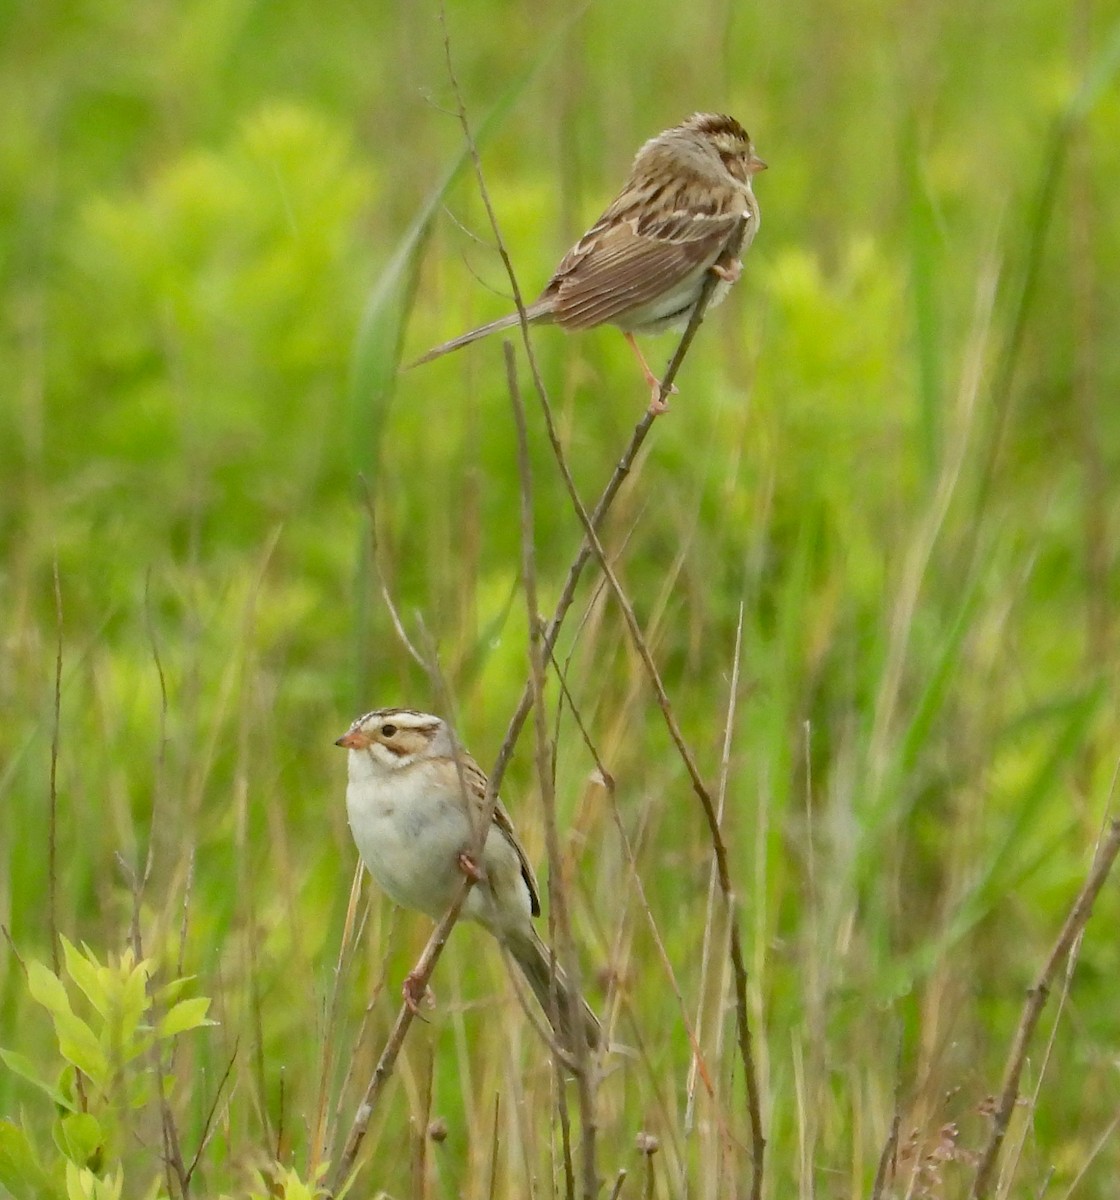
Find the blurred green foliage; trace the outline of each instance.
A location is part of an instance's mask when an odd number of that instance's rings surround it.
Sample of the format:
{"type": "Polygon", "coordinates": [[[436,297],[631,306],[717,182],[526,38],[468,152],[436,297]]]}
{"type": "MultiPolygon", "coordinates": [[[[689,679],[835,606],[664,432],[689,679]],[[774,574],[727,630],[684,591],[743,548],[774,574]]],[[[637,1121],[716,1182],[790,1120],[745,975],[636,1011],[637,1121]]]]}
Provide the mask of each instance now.
{"type": "MultiPolygon", "coordinates": [[[[741,117],[772,169],[758,181],[763,225],[736,291],[707,321],[605,531],[685,727],[710,778],[718,776],[734,641],[742,616],[742,683],[727,771],[727,823],[744,917],[766,1104],[770,1194],[867,1194],[899,1079],[913,1155],[957,1120],[961,1151],[930,1194],[954,1195],[988,1126],[977,1108],[996,1085],[1019,1006],[1086,871],[1112,783],[1120,717],[1115,694],[1120,348],[1118,28],[1089,0],[962,5],[563,3],[471,0],[447,10],[452,54],[502,232],[528,296],[611,196],[640,141],[698,108],[741,117]]],[[[261,1188],[261,1163],[278,1158],[311,1179],[323,1093],[345,1092],[334,1139],[426,927],[379,901],[331,998],[352,865],[336,738],[365,707],[442,702],[392,630],[373,556],[415,642],[435,645],[464,739],[487,766],[526,676],[514,440],[500,346],[486,343],[404,375],[397,363],[511,304],[455,116],[437,7],[427,4],[12,2],[0,11],[0,480],[0,920],[25,958],[50,958],[52,808],[57,928],[104,954],[126,944],[136,878],[152,858],[140,915],[146,946],[182,946],[220,1025],[193,1035],[183,1137],[196,1144],[217,1095],[220,1131],[202,1168],[210,1190],[261,1188]],[[61,644],[58,750],[52,799],[55,669],[61,644]]],[[[607,1083],[601,1155],[610,1174],[646,1127],[664,1140],[659,1190],[716,1160],[712,1129],[741,1128],[740,1080],[690,1133],[681,1116],[690,1045],[626,865],[622,828],[690,1013],[696,1007],[710,857],[705,830],[613,606],[586,580],[560,648],[570,689],[615,781],[618,825],[571,719],[561,720],[556,778],[582,958],[597,1005],[608,975],[622,982],[617,1037],[642,1053],[607,1083]]],[[[374,1147],[370,1184],[397,1194],[516,1194],[559,1153],[541,1052],[515,1016],[497,1028],[501,964],[463,929],[440,970],[437,1024],[416,1036],[374,1147]],[[481,1165],[497,1132],[516,1152],[491,1190],[481,1165]],[[448,1141],[420,1153],[427,1113],[446,1118],[448,1141]]],[[[1052,1184],[1106,1197],[1120,1168],[1115,1139],[1092,1151],[1117,1108],[1115,886],[1089,928],[1017,1169],[1025,1195],[1052,1184]]],[[[611,471],[646,398],[614,331],[568,337],[546,328],[533,339],[580,489],[592,499],[611,471]]],[[[549,610],[580,535],[530,406],[540,601],[549,610]]],[[[55,1052],[10,951],[0,958],[0,1043],[41,1065],[55,1052]]],[[[524,747],[504,792],[536,861],[544,861],[539,805],[524,747]]],[[[0,1075],[0,1113],[46,1131],[25,1082],[0,1075]]]]}

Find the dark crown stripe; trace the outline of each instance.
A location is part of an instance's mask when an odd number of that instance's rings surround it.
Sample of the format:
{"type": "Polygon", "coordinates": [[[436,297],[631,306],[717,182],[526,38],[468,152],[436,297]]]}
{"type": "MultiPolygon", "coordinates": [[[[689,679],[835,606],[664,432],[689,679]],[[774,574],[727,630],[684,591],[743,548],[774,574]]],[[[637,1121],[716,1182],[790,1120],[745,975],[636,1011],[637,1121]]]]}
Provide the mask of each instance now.
{"type": "Polygon", "coordinates": [[[685,122],[685,126],[692,128],[699,132],[711,135],[726,134],[744,142],[749,142],[749,136],[738,121],[734,118],[726,114],[718,114],[696,113],[685,122]]]}

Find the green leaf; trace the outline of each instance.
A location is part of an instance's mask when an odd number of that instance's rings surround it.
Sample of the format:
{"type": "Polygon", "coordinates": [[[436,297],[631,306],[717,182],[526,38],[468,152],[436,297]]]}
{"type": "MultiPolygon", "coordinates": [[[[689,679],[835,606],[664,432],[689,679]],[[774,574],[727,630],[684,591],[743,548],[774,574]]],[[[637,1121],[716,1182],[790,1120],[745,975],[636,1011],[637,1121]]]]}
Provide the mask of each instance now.
{"type": "Polygon", "coordinates": [[[143,960],[130,972],[124,982],[121,1000],[121,1011],[120,1015],[122,1040],[126,1045],[133,1039],[136,1030],[149,1006],[148,983],[152,968],[152,960],[143,960]]]}
{"type": "Polygon", "coordinates": [[[29,990],[34,1000],[54,1014],[70,1013],[71,1009],[69,999],[64,986],[55,974],[41,963],[33,961],[28,964],[27,972],[29,990]]]}
{"type": "Polygon", "coordinates": [[[154,1072],[146,1071],[135,1075],[128,1082],[127,1101],[128,1107],[136,1111],[145,1107],[152,1101],[155,1094],[154,1072]]]}
{"type": "Polygon", "coordinates": [[[59,1149],[68,1160],[82,1167],[93,1167],[100,1155],[104,1144],[104,1135],[99,1122],[91,1114],[81,1112],[65,1115],[54,1126],[54,1140],[59,1149]]]}
{"type": "Polygon", "coordinates": [[[67,973],[102,1018],[107,1019],[111,1008],[105,977],[108,973],[87,948],[83,954],[63,935],[61,939],[67,973]]]}
{"type": "Polygon", "coordinates": [[[131,1062],[148,1052],[156,1040],[155,1032],[147,1024],[132,1033],[125,1044],[121,1046],[119,1050],[121,1061],[125,1063],[131,1062]]]}
{"type": "Polygon", "coordinates": [[[89,1025],[72,1012],[56,1013],[54,1018],[60,1053],[79,1070],[98,1086],[104,1089],[109,1082],[109,1069],[106,1055],[89,1025]]]}
{"type": "Polygon", "coordinates": [[[44,1200],[60,1196],[60,1192],[53,1185],[48,1175],[39,1162],[34,1150],[23,1128],[4,1118],[0,1123],[0,1187],[12,1196],[14,1200],[44,1200]]]}
{"type": "Polygon", "coordinates": [[[123,1190],[124,1177],[122,1168],[118,1166],[115,1176],[100,1178],[90,1170],[78,1167],[73,1162],[67,1162],[66,1171],[67,1197],[71,1200],[119,1200],[123,1190]]]}
{"type": "Polygon", "coordinates": [[[179,997],[186,985],[195,979],[195,975],[186,975],[171,980],[157,989],[154,996],[156,1006],[161,1010],[169,1008],[179,997]]]}
{"type": "Polygon", "coordinates": [[[205,1018],[211,1001],[208,997],[198,997],[178,1002],[159,1023],[159,1038],[166,1039],[195,1028],[216,1023],[205,1018]]]}
{"type": "Polygon", "coordinates": [[[15,1051],[0,1049],[0,1058],[12,1072],[25,1079],[45,1094],[59,1107],[69,1111],[75,1111],[75,1106],[57,1087],[40,1077],[33,1062],[23,1054],[15,1051]]]}

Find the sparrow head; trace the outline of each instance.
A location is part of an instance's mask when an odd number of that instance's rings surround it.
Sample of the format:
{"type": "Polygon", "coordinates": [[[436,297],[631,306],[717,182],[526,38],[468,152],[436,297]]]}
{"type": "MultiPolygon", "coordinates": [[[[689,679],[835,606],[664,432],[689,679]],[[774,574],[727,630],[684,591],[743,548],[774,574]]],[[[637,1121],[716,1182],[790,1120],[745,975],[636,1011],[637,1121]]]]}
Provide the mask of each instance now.
{"type": "Polygon", "coordinates": [[[726,114],[694,114],[681,128],[691,128],[707,139],[726,169],[740,182],[748,184],[755,173],[767,169],[767,165],[757,154],[750,137],[738,121],[726,114]]]}
{"type": "Polygon", "coordinates": [[[716,179],[730,174],[738,186],[749,188],[753,174],[766,169],[767,164],[757,155],[749,135],[736,119],[727,114],[695,113],[679,125],[663,132],[646,144],[639,153],[635,168],[641,164],[644,156],[654,162],[668,151],[681,166],[690,168],[702,177],[716,179]]]}
{"type": "Polygon", "coordinates": [[[335,744],[356,754],[363,754],[388,769],[399,769],[423,758],[436,757],[451,753],[450,734],[446,723],[436,716],[402,708],[387,708],[372,711],[358,718],[335,744]]]}

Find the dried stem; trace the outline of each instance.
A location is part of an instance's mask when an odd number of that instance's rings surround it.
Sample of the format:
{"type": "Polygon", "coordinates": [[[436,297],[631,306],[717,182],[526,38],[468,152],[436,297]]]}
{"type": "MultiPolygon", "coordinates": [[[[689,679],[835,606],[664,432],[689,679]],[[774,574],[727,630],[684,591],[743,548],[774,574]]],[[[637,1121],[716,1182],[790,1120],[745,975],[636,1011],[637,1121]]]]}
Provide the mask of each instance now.
{"type": "MultiPolygon", "coordinates": [[[[492,208],[458,84],[453,71],[445,15],[441,7],[447,68],[458,107],[458,115],[476,172],[480,190],[512,288],[533,379],[548,416],[550,434],[585,529],[584,540],[569,570],[555,610],[536,647],[541,663],[550,659],[583,571],[593,552],[608,573],[609,569],[596,532],[628,474],[656,416],[648,410],[636,426],[627,447],[590,516],[579,501],[566,469],[528,335],[528,326],[520,290],[492,208]]],[[[730,912],[731,955],[735,973],[740,1047],[746,1071],[754,1153],[753,1197],[760,1196],[764,1143],[746,1007],[746,975],[725,850],[715,817],[715,808],[689,754],[628,602],[633,634],[657,683],[659,698],[687,767],[713,825],[720,884],[730,912]]],[[[372,1116],[415,1014],[403,1004],[356,1113],[329,1192],[335,1196],[348,1182],[372,1116]]],[[[487,810],[492,813],[505,772],[529,712],[540,690],[538,677],[531,671],[490,773],[484,801],[487,810]]],[[[434,930],[411,975],[417,989],[427,983],[464,903],[471,881],[465,876],[456,899],[434,930]]],[[[659,396],[662,400],[671,393],[673,382],[696,334],[718,280],[713,273],[705,280],[686,329],[664,375],[659,396]]],[[[592,1155],[585,1162],[585,1192],[597,1186],[592,1155]]],[[[404,632],[390,599],[382,588],[400,635],[404,632]]],[[[617,594],[621,590],[613,574],[608,575],[617,594]]],[[[728,240],[738,237],[738,227],[728,240]]]]}
{"type": "MultiPolygon", "coordinates": [[[[725,844],[715,803],[682,732],[666,690],[632,606],[605,553],[592,520],[578,494],[560,441],[544,387],[537,387],[551,445],[574,508],[584,528],[585,537],[614,595],[652,686],[671,738],[685,767],[709,827],[720,888],[727,909],[729,924],[729,946],[735,982],[737,1027],[740,1053],[746,1079],[748,1106],[751,1125],[753,1167],[751,1197],[755,1200],[761,1195],[763,1159],[765,1148],[761,1119],[761,1107],[749,1023],[746,989],[747,975],[742,953],[741,934],[725,844]]],[[[709,276],[689,326],[698,324],[715,284],[715,276],[709,276]]]]}
{"type": "MultiPolygon", "coordinates": [[[[388,1040],[376,1065],[357,1109],[328,1193],[334,1197],[348,1184],[359,1151],[378,1101],[395,1065],[396,1060],[415,1015],[407,1004],[402,1004],[388,1040]]],[[[470,879],[464,876],[459,892],[451,906],[437,924],[411,974],[418,991],[424,989],[446,944],[447,939],[458,918],[471,883],[470,879]]]]}
{"type": "MultiPolygon", "coordinates": [[[[56,614],[56,652],[49,775],[48,874],[48,919],[53,967],[56,975],[60,974],[59,935],[57,904],[57,773],[60,737],[63,654],[63,616],[61,586],[57,557],[53,564],[53,583],[56,614]]],[[[79,1090],[83,1087],[79,1076],[79,1090]]]]}
{"type": "MultiPolygon", "coordinates": [[[[530,673],[534,712],[535,758],[545,817],[545,835],[549,869],[550,924],[563,968],[575,986],[580,983],[564,885],[553,781],[551,745],[544,703],[545,669],[537,596],[531,472],[524,406],[519,386],[512,343],[503,344],[509,390],[517,436],[521,507],[522,576],[528,618],[530,673]]],[[[574,1037],[570,1048],[579,1090],[582,1133],[583,1193],[585,1200],[595,1200],[599,1186],[596,1162],[596,1131],[593,1072],[590,1051],[583,1037],[574,1037]]],[[[566,999],[569,1010],[564,1016],[570,1029],[581,1030],[584,1026],[576,987],[572,986],[566,999]]],[[[553,991],[552,1004],[555,1009],[560,999],[553,991]]]]}
{"type": "MultiPolygon", "coordinates": [[[[635,429],[631,442],[594,510],[589,516],[572,481],[528,334],[528,323],[517,279],[492,206],[451,63],[445,25],[445,50],[451,83],[457,99],[460,123],[466,137],[480,192],[510,284],[520,318],[520,325],[529,365],[546,422],[549,440],[577,515],[584,527],[585,539],[569,571],[558,605],[544,637],[543,653],[550,656],[585,563],[594,554],[617,599],[656,694],[671,735],[705,813],[712,840],[721,892],[728,910],[730,950],[735,981],[738,1040],[746,1081],[752,1140],[752,1200],[761,1196],[764,1149],[759,1092],[749,1025],[746,990],[746,968],[742,953],[741,936],[726,851],[714,802],[697,769],[632,608],[607,559],[596,532],[654,420],[656,405],[646,412],[635,429]]],[[[662,402],[671,392],[673,381],[702,321],[718,280],[714,273],[707,274],[684,334],[663,377],[658,399],[662,402]]],[[[512,719],[490,779],[490,787],[497,788],[533,700],[533,683],[530,679],[512,719]]],[[[728,245],[737,243],[742,231],[740,221],[728,239],[728,245]]]]}
{"type": "Polygon", "coordinates": [[[973,1200],[982,1200],[990,1194],[997,1160],[1019,1093],[1019,1083],[1030,1042],[1048,997],[1052,982],[1062,960],[1070,953],[1091,915],[1093,905],[1111,870],[1120,849],[1120,820],[1113,819],[1095,857],[1094,863],[1051,951],[1027,997],[1008,1057],[989,1139],[982,1152],[970,1195],[973,1200]]]}

